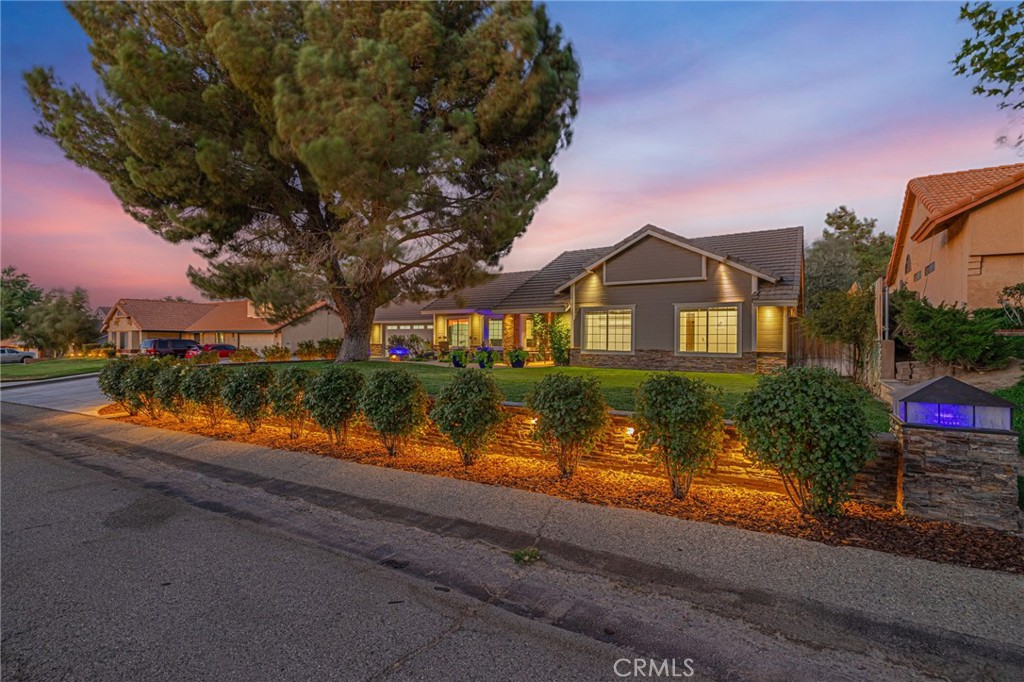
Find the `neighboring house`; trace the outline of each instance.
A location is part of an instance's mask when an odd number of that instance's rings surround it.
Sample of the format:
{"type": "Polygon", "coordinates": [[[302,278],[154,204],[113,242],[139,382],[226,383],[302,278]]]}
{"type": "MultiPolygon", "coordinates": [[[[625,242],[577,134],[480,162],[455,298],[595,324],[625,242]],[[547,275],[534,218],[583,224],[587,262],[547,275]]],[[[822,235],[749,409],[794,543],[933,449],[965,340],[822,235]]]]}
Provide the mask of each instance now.
{"type": "Polygon", "coordinates": [[[322,302],[311,307],[301,315],[284,323],[273,323],[261,316],[253,304],[245,300],[208,303],[186,303],[170,301],[135,299],[121,299],[108,313],[102,329],[120,352],[138,352],[142,340],[153,338],[184,338],[203,343],[224,343],[258,349],[271,345],[280,345],[295,351],[301,341],[325,338],[340,338],[343,334],[343,328],[337,315],[327,303],[322,302]]]}
{"type": "Polygon", "coordinates": [[[894,245],[885,280],[889,290],[906,288],[935,304],[966,305],[969,309],[997,307],[999,290],[1024,280],[1024,164],[1011,165],[915,178],[909,181],[894,245]]]}
{"type": "MultiPolygon", "coordinates": [[[[539,271],[501,273],[483,285],[467,288],[421,307],[419,312],[433,319],[434,344],[439,347],[537,348],[533,332],[534,314],[548,321],[560,316],[572,327],[571,364],[584,366],[740,372],[765,371],[788,363],[789,319],[800,313],[803,302],[803,228],[798,227],[689,239],[649,224],[613,246],[564,252],[539,271]]],[[[415,305],[403,304],[401,315],[412,322],[415,305]]]]}

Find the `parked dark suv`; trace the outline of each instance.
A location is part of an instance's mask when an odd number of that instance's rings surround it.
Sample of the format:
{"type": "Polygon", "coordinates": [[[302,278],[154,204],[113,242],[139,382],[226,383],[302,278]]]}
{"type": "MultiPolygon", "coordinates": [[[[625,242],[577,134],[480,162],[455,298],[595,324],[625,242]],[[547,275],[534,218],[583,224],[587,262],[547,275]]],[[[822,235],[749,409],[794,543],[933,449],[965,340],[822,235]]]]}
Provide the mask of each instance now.
{"type": "Polygon", "coordinates": [[[195,341],[184,339],[148,339],[143,341],[140,347],[140,353],[152,356],[167,356],[171,355],[182,358],[186,357],[186,353],[191,349],[200,347],[195,341]]]}

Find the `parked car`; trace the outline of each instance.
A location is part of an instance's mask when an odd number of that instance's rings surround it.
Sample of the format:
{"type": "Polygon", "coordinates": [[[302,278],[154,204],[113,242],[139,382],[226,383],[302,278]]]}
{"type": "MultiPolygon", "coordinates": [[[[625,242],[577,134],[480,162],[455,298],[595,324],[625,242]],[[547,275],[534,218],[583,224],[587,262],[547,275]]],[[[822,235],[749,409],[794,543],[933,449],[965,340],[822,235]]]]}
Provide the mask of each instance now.
{"type": "Polygon", "coordinates": [[[185,339],[148,339],[143,341],[140,347],[140,352],[147,355],[161,357],[171,355],[184,358],[190,349],[199,348],[199,344],[194,341],[185,339]]]}
{"type": "Polygon", "coordinates": [[[26,363],[36,359],[36,355],[34,352],[22,351],[8,347],[0,348],[0,363],[26,363]]]}
{"type": "Polygon", "coordinates": [[[203,344],[186,352],[185,357],[190,358],[197,357],[200,353],[216,351],[219,358],[227,358],[236,352],[237,348],[233,345],[227,344],[203,344]]]}

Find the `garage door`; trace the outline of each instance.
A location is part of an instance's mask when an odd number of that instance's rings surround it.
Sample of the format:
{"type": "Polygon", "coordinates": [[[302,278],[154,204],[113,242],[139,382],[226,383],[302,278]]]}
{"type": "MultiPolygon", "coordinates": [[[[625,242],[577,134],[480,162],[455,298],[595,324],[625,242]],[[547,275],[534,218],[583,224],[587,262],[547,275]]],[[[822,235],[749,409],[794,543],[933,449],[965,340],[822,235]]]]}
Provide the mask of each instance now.
{"type": "Polygon", "coordinates": [[[401,325],[397,324],[384,326],[384,332],[385,346],[390,345],[390,339],[394,336],[407,336],[414,335],[424,339],[426,346],[429,347],[433,342],[433,325],[429,323],[422,323],[418,324],[407,324],[401,325]]]}

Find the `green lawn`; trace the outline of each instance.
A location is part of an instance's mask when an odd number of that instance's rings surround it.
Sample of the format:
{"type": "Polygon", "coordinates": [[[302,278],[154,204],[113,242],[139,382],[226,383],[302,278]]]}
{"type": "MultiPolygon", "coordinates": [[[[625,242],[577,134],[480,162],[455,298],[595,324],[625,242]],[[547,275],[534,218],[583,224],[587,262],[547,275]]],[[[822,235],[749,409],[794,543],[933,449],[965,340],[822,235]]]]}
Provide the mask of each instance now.
{"type": "MultiPolygon", "coordinates": [[[[572,375],[596,376],[602,385],[604,394],[611,408],[629,411],[634,409],[634,389],[650,371],[644,370],[597,369],[574,367],[530,367],[519,369],[498,366],[493,372],[507,401],[522,402],[536,384],[551,373],[560,372],[572,375]]],[[[702,373],[684,373],[688,376],[701,379],[722,389],[722,403],[726,417],[730,417],[735,406],[741,396],[756,385],[757,376],[750,374],[702,373]]],[[[413,373],[422,381],[428,393],[435,395],[455,371],[464,371],[455,368],[404,361],[401,366],[413,373]]],[[[865,404],[874,431],[888,431],[888,407],[865,392],[865,404]]],[[[380,362],[361,362],[353,365],[365,373],[381,368],[385,364],[380,362]]],[[[312,368],[327,366],[329,362],[317,362],[306,365],[312,368]]]]}
{"type": "Polygon", "coordinates": [[[12,381],[46,379],[100,371],[107,359],[75,359],[56,359],[35,361],[27,364],[0,364],[0,381],[12,381]]]}

